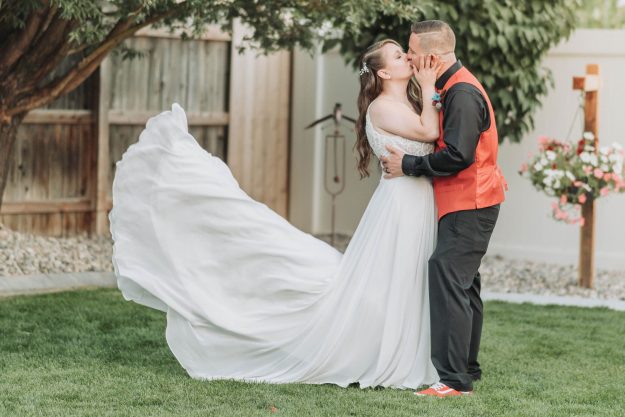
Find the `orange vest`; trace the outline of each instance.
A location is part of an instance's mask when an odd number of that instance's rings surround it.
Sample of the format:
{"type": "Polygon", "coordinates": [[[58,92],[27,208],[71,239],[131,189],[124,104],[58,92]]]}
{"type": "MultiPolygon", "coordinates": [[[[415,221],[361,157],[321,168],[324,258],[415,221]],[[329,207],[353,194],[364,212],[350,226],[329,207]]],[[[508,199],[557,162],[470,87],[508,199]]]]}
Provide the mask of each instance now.
{"type": "MultiPolygon", "coordinates": [[[[457,72],[452,75],[442,89],[448,90],[456,83],[467,83],[473,85],[481,92],[487,104],[490,117],[490,128],[480,134],[476,151],[474,163],[465,169],[451,176],[433,178],[434,189],[438,212],[439,220],[448,213],[457,211],[484,208],[504,202],[504,189],[508,188],[500,169],[497,164],[498,142],[498,137],[494,113],[491,103],[484,89],[480,83],[465,67],[461,67],[457,72]]],[[[437,144],[437,150],[444,149],[446,145],[443,140],[443,113],[442,108],[439,115],[440,134],[437,144]]]]}

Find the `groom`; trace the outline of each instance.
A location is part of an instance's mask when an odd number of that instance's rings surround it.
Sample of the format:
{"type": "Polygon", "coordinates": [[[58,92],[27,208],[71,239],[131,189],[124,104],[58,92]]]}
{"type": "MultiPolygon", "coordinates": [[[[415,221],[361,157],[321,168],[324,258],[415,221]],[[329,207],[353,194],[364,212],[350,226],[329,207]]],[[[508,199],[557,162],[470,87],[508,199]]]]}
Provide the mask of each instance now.
{"type": "Polygon", "coordinates": [[[388,145],[389,156],[382,158],[386,179],[403,175],[432,177],[439,218],[437,246],[429,261],[429,285],[432,359],[441,381],[416,395],[444,397],[473,393],[472,382],[481,378],[481,370],[477,359],[482,329],[483,309],[480,293],[480,280],[479,267],[497,220],[500,204],[504,199],[505,181],[497,165],[498,138],[494,113],[489,98],[481,84],[455,57],[455,36],[449,25],[441,21],[434,20],[413,23],[409,43],[408,57],[416,67],[423,55],[437,55],[443,64],[436,82],[437,95],[423,98],[423,105],[436,105],[440,110],[440,136],[434,153],[423,157],[403,154],[405,153],[388,145]]]}

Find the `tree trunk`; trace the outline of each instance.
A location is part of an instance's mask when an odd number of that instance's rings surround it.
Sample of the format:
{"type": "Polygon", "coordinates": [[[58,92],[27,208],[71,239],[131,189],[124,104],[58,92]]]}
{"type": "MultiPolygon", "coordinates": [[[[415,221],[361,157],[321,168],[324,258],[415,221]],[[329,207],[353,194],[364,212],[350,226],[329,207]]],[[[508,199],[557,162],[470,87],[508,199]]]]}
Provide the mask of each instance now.
{"type": "MultiPolygon", "coordinates": [[[[25,27],[0,42],[0,207],[2,203],[12,157],[12,151],[16,138],[18,128],[28,111],[38,108],[71,91],[87,79],[97,68],[110,51],[141,28],[166,19],[173,19],[176,15],[185,11],[184,2],[178,2],[176,7],[137,18],[145,10],[143,5],[129,15],[121,17],[101,42],[76,46],[82,49],[92,46],[94,50],[84,56],[78,63],[65,72],[48,81],[45,85],[40,85],[46,76],[50,76],[61,61],[69,55],[72,45],[70,34],[79,22],[66,20],[56,6],[50,6],[48,0],[44,0],[29,19],[25,27]]],[[[4,28],[0,21],[0,30],[4,28]]]]}
{"type": "Polygon", "coordinates": [[[0,208],[2,204],[4,192],[8,177],[9,170],[13,161],[13,155],[12,151],[17,135],[17,131],[25,115],[25,113],[12,117],[8,123],[0,121],[0,208]]]}

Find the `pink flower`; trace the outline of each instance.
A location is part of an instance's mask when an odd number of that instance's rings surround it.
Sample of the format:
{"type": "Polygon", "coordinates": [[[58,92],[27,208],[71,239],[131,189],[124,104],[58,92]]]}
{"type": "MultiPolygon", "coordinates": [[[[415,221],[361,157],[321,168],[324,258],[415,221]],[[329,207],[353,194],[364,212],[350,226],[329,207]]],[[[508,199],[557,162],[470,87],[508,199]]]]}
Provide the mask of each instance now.
{"type": "Polygon", "coordinates": [[[578,198],[578,202],[581,204],[584,204],[587,200],[587,198],[585,194],[581,194],[578,198]]]}
{"type": "Polygon", "coordinates": [[[556,203],[555,201],[551,203],[551,206],[554,211],[559,209],[558,206],[559,208],[557,201],[556,203]]]}
{"type": "Polygon", "coordinates": [[[604,180],[606,181],[610,181],[612,178],[612,174],[610,173],[605,173],[603,177],[604,180]]]}
{"type": "Polygon", "coordinates": [[[598,179],[604,178],[603,177],[604,173],[603,172],[600,168],[595,168],[593,172],[594,176],[598,179]]]}
{"type": "Polygon", "coordinates": [[[587,165],[584,165],[582,168],[585,174],[588,175],[592,172],[592,167],[587,165]]]}
{"type": "Polygon", "coordinates": [[[549,137],[543,135],[538,137],[538,141],[541,146],[544,146],[549,143],[549,137]]]}
{"type": "Polygon", "coordinates": [[[575,181],[574,181],[573,185],[578,188],[583,186],[584,183],[581,181],[577,180],[575,181]]]}
{"type": "Polygon", "coordinates": [[[585,219],[582,217],[580,217],[579,222],[580,227],[583,227],[585,224],[585,219]]]}
{"type": "Polygon", "coordinates": [[[566,195],[562,194],[564,195],[561,195],[560,200],[560,204],[562,205],[566,204],[568,200],[566,195]]]}
{"type": "Polygon", "coordinates": [[[600,195],[605,197],[606,196],[608,195],[610,191],[608,187],[602,187],[600,191],[600,195]]]}

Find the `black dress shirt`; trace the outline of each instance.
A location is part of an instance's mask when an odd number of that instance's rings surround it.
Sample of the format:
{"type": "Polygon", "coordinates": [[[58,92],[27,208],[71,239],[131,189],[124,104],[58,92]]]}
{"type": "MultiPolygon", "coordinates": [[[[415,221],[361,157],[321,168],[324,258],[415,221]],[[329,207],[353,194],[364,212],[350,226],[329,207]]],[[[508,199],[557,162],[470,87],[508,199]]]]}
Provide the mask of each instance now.
{"type": "MultiPolygon", "coordinates": [[[[476,150],[480,134],[490,127],[490,117],[487,103],[479,90],[473,85],[466,83],[457,83],[447,90],[442,100],[443,122],[443,137],[446,147],[431,154],[424,156],[404,155],[402,162],[402,170],[405,175],[416,176],[447,176],[452,175],[468,167],[474,163],[476,150]]],[[[435,86],[438,90],[442,89],[451,76],[462,67],[462,63],[458,60],[437,79],[435,86]]],[[[430,105],[430,97],[423,97],[424,105],[430,105]]]]}

